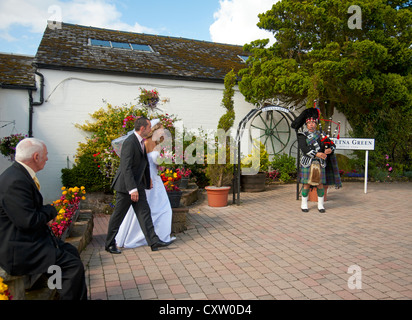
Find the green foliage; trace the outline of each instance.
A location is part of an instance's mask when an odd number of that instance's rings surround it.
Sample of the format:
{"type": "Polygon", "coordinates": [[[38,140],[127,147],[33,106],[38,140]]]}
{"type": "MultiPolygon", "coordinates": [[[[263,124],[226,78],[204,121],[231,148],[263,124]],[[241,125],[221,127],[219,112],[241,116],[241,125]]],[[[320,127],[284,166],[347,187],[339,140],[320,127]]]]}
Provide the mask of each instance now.
{"type": "Polygon", "coordinates": [[[139,116],[144,116],[150,119],[159,118],[164,127],[174,136],[175,130],[173,123],[178,119],[172,115],[164,114],[154,114],[148,117],[148,108],[139,108],[133,105],[118,107],[107,103],[106,108],[101,108],[91,115],[93,121],[87,121],[83,124],[75,124],[76,127],[91,134],[87,137],[85,142],[80,142],[77,151],[75,163],[73,169],[62,169],[62,175],[63,185],[82,185],[86,187],[88,191],[109,191],[112,180],[120,162],[111,145],[112,140],[124,135],[128,132],[134,129],[134,120],[139,116]]]}
{"type": "Polygon", "coordinates": [[[275,154],[273,159],[272,160],[269,164],[269,165],[273,171],[274,170],[278,171],[280,175],[279,180],[285,182],[289,182],[293,179],[295,179],[297,175],[297,171],[295,161],[296,161],[294,157],[290,156],[285,153],[282,154],[275,154]]]}
{"type": "Polygon", "coordinates": [[[258,163],[260,164],[259,171],[262,172],[267,172],[270,163],[269,160],[269,155],[266,150],[265,146],[262,142],[258,141],[259,145],[258,146],[257,141],[254,141],[253,146],[253,147],[257,152],[257,148],[259,148],[259,153],[255,152],[254,153],[252,149],[252,153],[245,157],[241,160],[241,168],[251,168],[253,164],[258,163]]]}
{"type": "MultiPolygon", "coordinates": [[[[219,187],[231,184],[233,173],[233,164],[230,163],[230,157],[231,151],[229,137],[226,142],[226,147],[218,146],[217,151],[222,148],[225,148],[225,163],[220,163],[217,161],[213,164],[208,162],[206,174],[212,185],[219,187]]],[[[222,129],[227,133],[233,125],[235,117],[233,97],[234,95],[234,87],[236,83],[236,75],[232,69],[225,77],[224,83],[225,85],[225,89],[223,94],[222,105],[226,109],[226,113],[219,118],[218,129],[222,129]]],[[[215,154],[216,161],[218,157],[215,154]]]]}
{"type": "Polygon", "coordinates": [[[88,192],[101,191],[109,191],[110,185],[108,180],[100,173],[99,169],[96,164],[92,155],[88,154],[84,154],[79,157],[77,164],[74,165],[72,169],[65,168],[61,170],[62,172],[61,180],[63,186],[70,185],[76,186],[77,185],[84,186],[88,192]]]}
{"type": "MultiPolygon", "coordinates": [[[[307,106],[313,106],[313,100],[317,99],[323,117],[331,117],[335,108],[344,114],[353,130],[353,135],[359,138],[372,137],[376,140],[376,150],[380,153],[388,153],[394,162],[410,166],[411,161],[412,107],[412,77],[411,73],[412,41],[410,28],[412,21],[412,13],[408,1],[369,0],[360,2],[362,25],[362,29],[352,29],[348,27],[348,8],[355,3],[349,0],[309,0],[305,1],[291,0],[282,0],[274,4],[271,10],[259,15],[258,27],[273,32],[277,42],[267,49],[268,40],[257,40],[243,47],[252,54],[247,63],[247,68],[238,72],[241,79],[238,87],[248,102],[257,104],[267,98],[280,97],[286,102],[298,106],[305,102],[307,106]]],[[[371,157],[380,155],[371,153],[371,157]]]]}
{"type": "Polygon", "coordinates": [[[222,107],[226,108],[226,112],[220,119],[218,125],[218,129],[222,129],[227,132],[233,125],[235,117],[234,106],[233,95],[234,97],[234,87],[236,83],[236,74],[232,69],[225,77],[224,82],[225,88],[222,101],[222,107]]]}

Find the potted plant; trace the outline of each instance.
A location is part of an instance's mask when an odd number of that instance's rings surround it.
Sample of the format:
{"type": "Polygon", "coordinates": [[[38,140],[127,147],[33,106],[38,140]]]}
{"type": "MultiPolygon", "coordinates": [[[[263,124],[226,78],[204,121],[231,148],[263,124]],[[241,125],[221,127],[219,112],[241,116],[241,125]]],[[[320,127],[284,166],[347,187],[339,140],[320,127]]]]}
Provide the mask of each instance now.
{"type": "Polygon", "coordinates": [[[172,169],[166,168],[165,171],[161,172],[160,175],[166,190],[172,208],[178,208],[180,204],[180,200],[182,195],[182,191],[180,189],[177,184],[181,179],[182,177],[178,170],[174,170],[172,169]]]}
{"type": "MultiPolygon", "coordinates": [[[[228,201],[228,194],[232,184],[233,176],[233,164],[230,163],[230,145],[226,141],[225,145],[225,159],[224,163],[211,163],[209,158],[206,173],[212,185],[204,187],[207,191],[208,201],[209,206],[218,207],[226,206],[228,201]]],[[[235,92],[233,88],[236,82],[236,75],[232,69],[225,77],[224,83],[225,87],[223,95],[222,104],[226,109],[226,113],[220,118],[217,128],[222,129],[227,133],[233,125],[235,117],[233,96],[235,92]]],[[[224,147],[224,146],[219,144],[217,150],[224,147]]],[[[215,153],[215,155],[215,161],[217,158],[215,153]]]]}
{"type": "Polygon", "coordinates": [[[192,173],[191,169],[182,167],[183,168],[178,168],[177,170],[180,174],[182,178],[181,178],[179,186],[179,188],[183,189],[187,189],[191,173],[192,173]]]}
{"type": "Polygon", "coordinates": [[[15,154],[16,150],[16,147],[19,142],[27,137],[27,135],[19,134],[12,134],[12,135],[5,137],[2,138],[0,142],[0,153],[6,157],[10,157],[10,161],[14,161],[15,154]]]}
{"type": "Polygon", "coordinates": [[[147,107],[153,110],[154,109],[155,109],[160,99],[159,97],[159,93],[156,89],[152,90],[147,90],[143,88],[140,88],[141,92],[138,99],[139,103],[145,107],[147,107]]]}
{"type": "Polygon", "coordinates": [[[251,168],[252,165],[259,164],[258,172],[250,175],[242,174],[241,179],[241,191],[246,192],[260,192],[265,190],[266,174],[268,170],[269,162],[269,155],[266,150],[264,144],[259,141],[254,141],[252,153],[245,157],[241,161],[241,168],[251,168]],[[259,150],[259,152],[256,151],[259,150]]]}

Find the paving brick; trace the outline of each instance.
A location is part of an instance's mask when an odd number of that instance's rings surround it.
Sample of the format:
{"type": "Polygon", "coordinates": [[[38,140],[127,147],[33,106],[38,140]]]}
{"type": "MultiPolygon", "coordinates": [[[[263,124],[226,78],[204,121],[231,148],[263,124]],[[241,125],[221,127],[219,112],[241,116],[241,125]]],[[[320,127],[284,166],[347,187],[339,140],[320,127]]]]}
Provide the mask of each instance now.
{"type": "Polygon", "coordinates": [[[189,208],[188,228],[184,233],[180,233],[172,246],[153,252],[146,246],[130,249],[124,249],[122,255],[111,255],[104,250],[104,242],[109,216],[94,214],[94,239],[80,255],[85,265],[89,297],[93,299],[135,300],[156,299],[282,299],[364,300],[375,299],[412,299],[412,236],[410,229],[412,218],[409,211],[409,200],[412,189],[411,183],[370,183],[365,195],[362,183],[345,183],[340,191],[332,189],[325,204],[327,212],[321,216],[317,211],[315,202],[310,204],[310,212],[304,215],[300,210],[300,203],[295,198],[295,185],[277,185],[274,189],[259,193],[241,193],[242,206],[232,205],[222,208],[210,208],[205,201],[200,201],[189,208]],[[348,268],[353,265],[361,266],[362,289],[350,290],[347,282],[353,274],[348,274],[348,268]]]}

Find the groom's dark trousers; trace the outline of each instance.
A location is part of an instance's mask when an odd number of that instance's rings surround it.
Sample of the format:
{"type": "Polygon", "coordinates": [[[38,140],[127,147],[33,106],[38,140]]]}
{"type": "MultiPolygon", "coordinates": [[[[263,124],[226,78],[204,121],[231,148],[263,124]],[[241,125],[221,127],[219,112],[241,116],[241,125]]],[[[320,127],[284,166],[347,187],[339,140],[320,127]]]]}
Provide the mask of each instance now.
{"type": "Polygon", "coordinates": [[[147,201],[145,189],[150,189],[150,171],[146,152],[142,148],[136,135],[132,133],[123,143],[121,151],[120,164],[119,168],[113,180],[112,187],[117,192],[116,197],[116,203],[114,211],[110,219],[108,229],[105,246],[107,248],[115,244],[115,239],[121,224],[131,205],[133,205],[135,213],[148,244],[150,246],[156,243],[160,240],[156,234],[154,228],[150,208],[147,201]],[[139,198],[138,202],[133,202],[129,193],[132,189],[137,189],[139,194],[139,198]]]}

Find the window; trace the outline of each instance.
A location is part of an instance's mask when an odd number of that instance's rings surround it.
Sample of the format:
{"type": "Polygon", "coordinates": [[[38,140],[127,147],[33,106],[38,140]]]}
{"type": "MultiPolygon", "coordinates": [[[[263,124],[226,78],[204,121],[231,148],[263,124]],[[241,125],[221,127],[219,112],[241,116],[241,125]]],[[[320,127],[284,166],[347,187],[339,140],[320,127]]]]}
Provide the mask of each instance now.
{"type": "Polygon", "coordinates": [[[246,64],[246,62],[249,57],[250,56],[239,55],[237,56],[243,61],[241,62],[245,62],[246,64]]]}
{"type": "Polygon", "coordinates": [[[133,50],[142,51],[153,52],[152,48],[148,45],[135,44],[131,44],[131,45],[133,49],[133,50]]]}
{"type": "Polygon", "coordinates": [[[93,39],[89,39],[90,43],[90,45],[94,46],[111,48],[122,49],[138,51],[143,52],[154,52],[152,48],[148,45],[138,44],[126,42],[120,42],[103,40],[93,39]]]}
{"type": "Polygon", "coordinates": [[[113,48],[129,49],[130,51],[130,45],[129,43],[115,42],[111,42],[113,48]]]}
{"type": "Polygon", "coordinates": [[[103,40],[91,39],[90,40],[91,45],[95,46],[108,47],[110,48],[111,46],[110,41],[103,40]]]}

